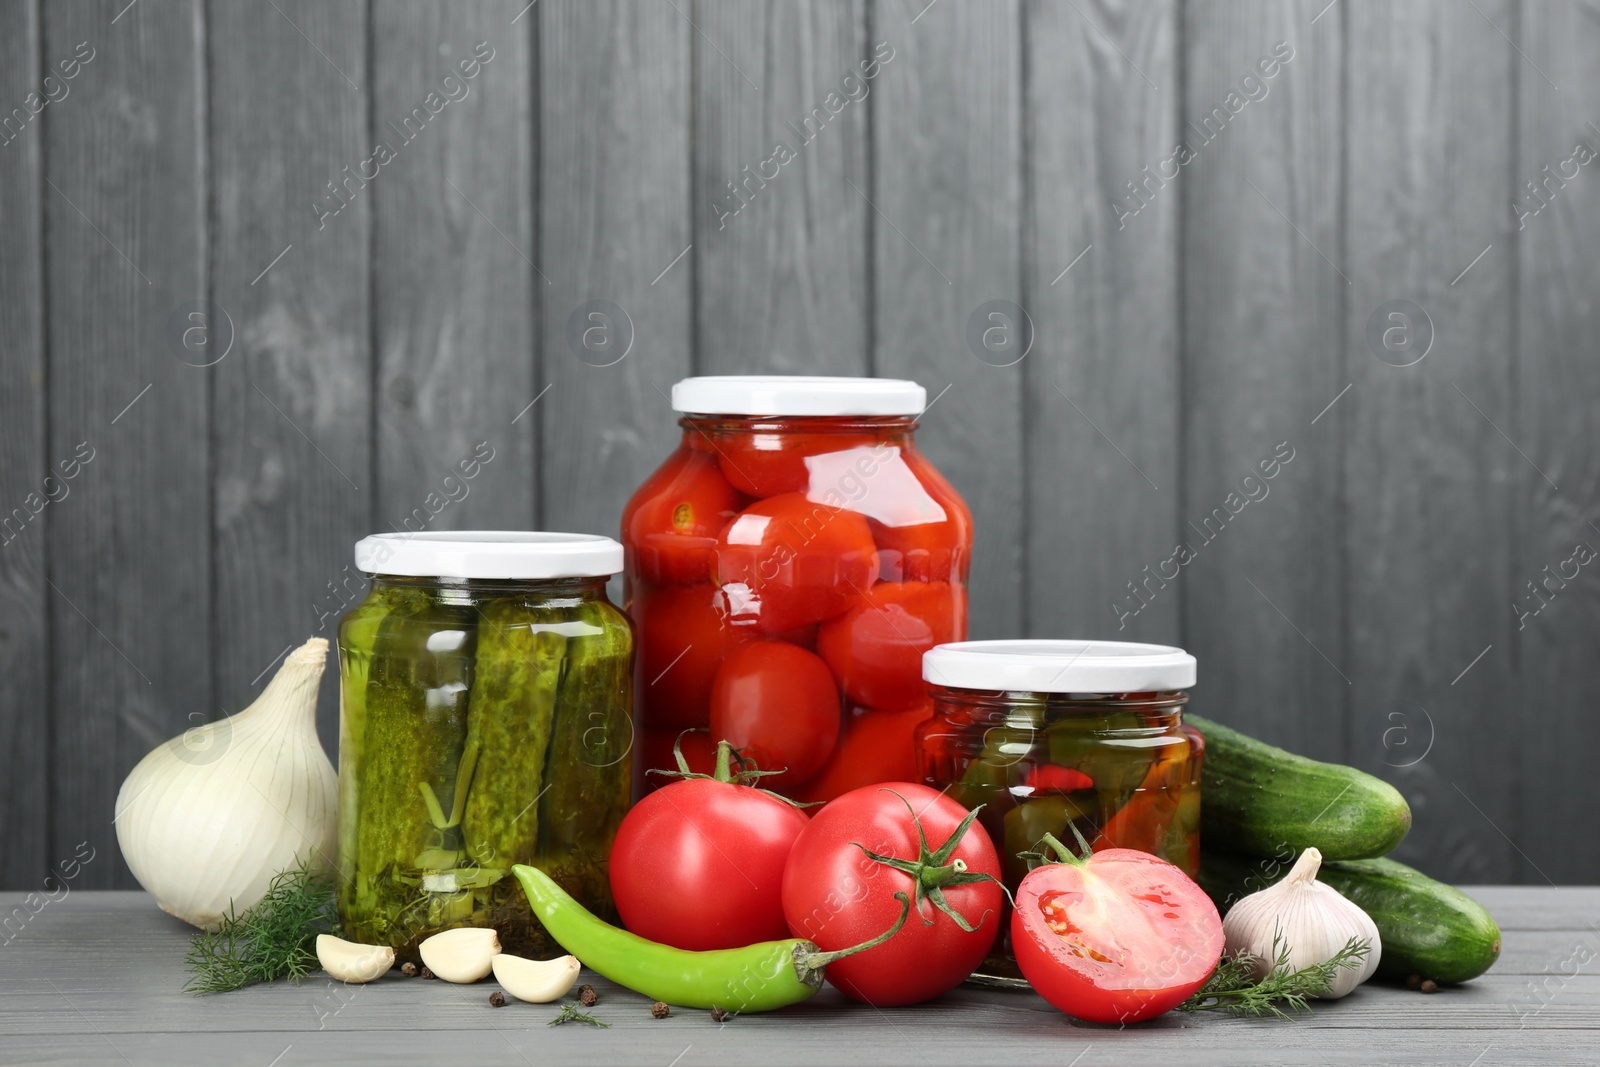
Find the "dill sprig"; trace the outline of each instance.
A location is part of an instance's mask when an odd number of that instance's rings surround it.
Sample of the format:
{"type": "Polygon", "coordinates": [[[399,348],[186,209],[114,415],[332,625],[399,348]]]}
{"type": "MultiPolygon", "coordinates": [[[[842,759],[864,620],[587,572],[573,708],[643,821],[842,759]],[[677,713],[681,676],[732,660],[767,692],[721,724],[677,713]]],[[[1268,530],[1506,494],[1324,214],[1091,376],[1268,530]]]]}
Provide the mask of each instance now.
{"type": "Polygon", "coordinates": [[[565,1004],[560,1013],[548,1022],[547,1026],[555,1026],[570,1022],[581,1022],[597,1028],[607,1028],[611,1025],[581,1011],[578,1004],[574,1003],[565,1004]]]}
{"type": "Polygon", "coordinates": [[[1289,1018],[1288,1012],[1310,1012],[1308,1000],[1326,995],[1332,990],[1334,977],[1341,968],[1360,968],[1370,949],[1369,941],[1352,937],[1330,960],[1293,971],[1289,970],[1289,945],[1276,933],[1273,942],[1274,965],[1267,975],[1257,981],[1255,974],[1260,958],[1244,951],[1222,957],[1216,969],[1203,987],[1178,1008],[1185,1011],[1222,1010],[1236,1016],[1289,1018]]]}
{"type": "Polygon", "coordinates": [[[264,898],[241,914],[230,909],[215,931],[202,930],[194,935],[185,961],[193,975],[183,989],[197,995],[235,990],[251,984],[285,978],[295,982],[319,966],[314,949],[315,936],[338,929],[338,917],[332,879],[303,860],[300,865],[275,875],[264,898]]]}

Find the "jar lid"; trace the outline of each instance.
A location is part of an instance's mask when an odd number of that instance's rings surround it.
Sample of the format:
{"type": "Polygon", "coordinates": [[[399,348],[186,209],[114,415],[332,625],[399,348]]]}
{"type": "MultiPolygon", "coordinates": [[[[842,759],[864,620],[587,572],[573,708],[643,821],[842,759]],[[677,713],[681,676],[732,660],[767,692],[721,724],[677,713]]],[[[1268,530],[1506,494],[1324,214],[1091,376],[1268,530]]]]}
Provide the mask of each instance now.
{"type": "Polygon", "coordinates": [[[619,543],[605,536],[572,533],[507,531],[382,532],[357,541],[354,552],[356,567],[366,573],[404,576],[479,579],[545,579],[610,576],[623,570],[623,548],[619,543]]]}
{"type": "Polygon", "coordinates": [[[1118,693],[1186,689],[1196,684],[1196,658],[1179,648],[1152,644],[1106,641],[1060,640],[993,640],[950,643],[936,646],[923,655],[923,680],[939,685],[979,690],[1066,693],[1118,693]]]}
{"type": "Polygon", "coordinates": [[[789,416],[918,415],[926,408],[926,390],[918,384],[907,380],[861,377],[747,375],[691,377],[674,384],[671,397],[673,409],[684,413],[789,416]]]}

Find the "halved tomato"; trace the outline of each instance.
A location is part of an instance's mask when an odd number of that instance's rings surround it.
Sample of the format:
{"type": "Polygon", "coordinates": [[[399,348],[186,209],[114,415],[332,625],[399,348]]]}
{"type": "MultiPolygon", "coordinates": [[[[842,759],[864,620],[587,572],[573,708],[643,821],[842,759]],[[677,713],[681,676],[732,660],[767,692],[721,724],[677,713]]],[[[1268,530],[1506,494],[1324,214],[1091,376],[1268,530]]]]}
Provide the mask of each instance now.
{"type": "Polygon", "coordinates": [[[823,623],[818,631],[817,648],[852,701],[875,708],[903,708],[928,699],[921,671],[922,654],[937,644],[963,640],[966,632],[966,589],[944,582],[878,582],[865,592],[845,614],[823,623]]]}
{"type": "Polygon", "coordinates": [[[1057,1008],[1077,1018],[1100,1023],[1128,1023],[1150,1018],[1177,1006],[1203,985],[1218,963],[1224,946],[1223,924],[1215,906],[1198,885],[1176,866],[1141,851],[1113,848],[1077,858],[1051,836],[1045,841],[1064,861],[1038,866],[1023,879],[1016,893],[1010,940],[1018,965],[1034,990],[1057,1008]]]}

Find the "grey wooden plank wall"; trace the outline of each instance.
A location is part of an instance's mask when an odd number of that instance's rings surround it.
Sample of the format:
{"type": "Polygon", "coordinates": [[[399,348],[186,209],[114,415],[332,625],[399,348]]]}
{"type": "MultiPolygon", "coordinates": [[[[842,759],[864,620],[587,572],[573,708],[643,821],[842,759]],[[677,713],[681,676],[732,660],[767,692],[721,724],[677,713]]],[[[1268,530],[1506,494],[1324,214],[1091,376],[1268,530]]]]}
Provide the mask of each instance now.
{"type": "MultiPolygon", "coordinates": [[[[1600,363],[1595,360],[1600,211],[1588,157],[1600,146],[1600,21],[1585,3],[1178,0],[849,0],[778,3],[376,0],[0,0],[0,742],[9,764],[0,779],[0,886],[29,889],[85,838],[103,855],[83,884],[128,885],[109,820],[119,779],[157,741],[250,700],[285,647],[329,627],[360,589],[349,546],[365,532],[411,525],[614,530],[623,501],[676,437],[665,393],[684,374],[768,371],[908,375],[930,388],[922,442],[978,513],[972,632],[1177,641],[1201,657],[1195,707],[1287,745],[1380,772],[1412,797],[1418,822],[1400,855],[1458,881],[1596,881],[1600,853],[1575,817],[1600,803],[1590,752],[1600,741],[1600,583],[1575,546],[1600,546],[1600,363]],[[568,333],[599,300],[623,309],[610,354],[572,351],[568,333]],[[464,497],[429,515],[428,494],[482,441],[495,451],[464,497]]],[[[337,712],[330,678],[318,725],[331,747],[337,712]]]]}

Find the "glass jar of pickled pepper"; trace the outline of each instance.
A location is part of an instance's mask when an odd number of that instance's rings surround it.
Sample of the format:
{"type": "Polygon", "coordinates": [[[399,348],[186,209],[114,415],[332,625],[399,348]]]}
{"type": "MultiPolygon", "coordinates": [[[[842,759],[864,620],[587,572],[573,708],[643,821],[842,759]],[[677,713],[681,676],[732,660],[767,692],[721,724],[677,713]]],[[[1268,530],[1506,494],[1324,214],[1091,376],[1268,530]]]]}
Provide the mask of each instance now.
{"type": "MultiPolygon", "coordinates": [[[[1203,744],[1200,733],[1182,723],[1182,711],[1196,676],[1196,659],[1179,648],[1156,645],[1102,641],[1010,640],[955,643],[937,647],[924,656],[923,673],[930,686],[935,715],[918,729],[918,781],[945,790],[969,808],[984,805],[979,817],[1000,852],[1005,884],[1014,892],[1029,868],[1021,853],[1037,851],[1046,832],[1076,850],[1074,828],[1095,848],[1128,847],[1155,854],[1195,876],[1199,866],[1200,784],[1203,744]]],[[[1021,981],[1008,945],[1009,916],[990,958],[976,977],[1005,983],[1021,981]]]]}
{"type": "Polygon", "coordinates": [[[369,595],[340,621],[339,642],[341,681],[338,902],[346,936],[362,943],[393,945],[401,957],[416,961],[419,941],[441,930],[461,926],[493,927],[508,952],[546,957],[562,952],[541,928],[509,867],[516,863],[537,864],[591,909],[614,918],[607,867],[610,846],[630,800],[632,634],[629,620],[606,596],[606,578],[621,569],[622,547],[607,537],[557,533],[443,532],[375,535],[356,544],[355,564],[372,578],[369,595]]]}
{"type": "Polygon", "coordinates": [[[694,770],[710,770],[716,740],[726,739],[771,775],[763,784],[804,800],[825,800],[863,784],[909,778],[914,772],[913,731],[931,712],[920,670],[924,650],[965,637],[972,522],[967,505],[917,448],[913,437],[926,392],[914,382],[864,378],[756,376],[691,378],[677,383],[671,395],[683,432],[679,446],[636,492],[624,511],[621,537],[627,553],[625,601],[641,642],[636,679],[641,789],[659,784],[648,768],[673,769],[676,742],[694,770]]]}

